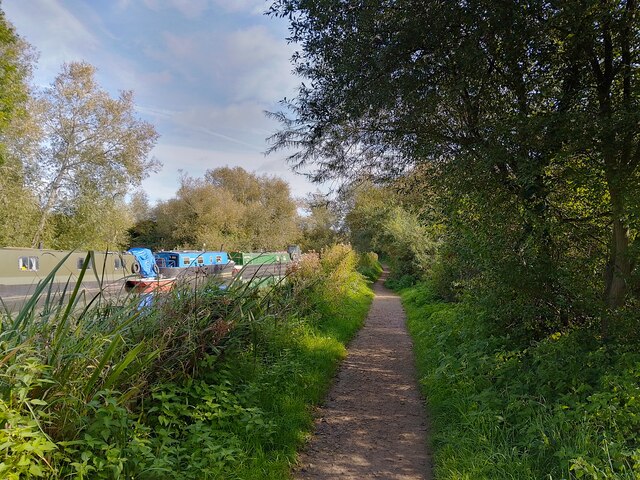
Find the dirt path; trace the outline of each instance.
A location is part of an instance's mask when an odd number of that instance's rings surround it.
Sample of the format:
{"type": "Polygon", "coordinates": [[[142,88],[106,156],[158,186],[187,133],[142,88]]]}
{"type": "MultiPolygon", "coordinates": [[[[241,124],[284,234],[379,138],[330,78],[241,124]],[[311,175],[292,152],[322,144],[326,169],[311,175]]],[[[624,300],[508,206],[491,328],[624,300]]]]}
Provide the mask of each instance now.
{"type": "Polygon", "coordinates": [[[418,390],[410,339],[405,327],[405,315],[398,296],[382,286],[380,281],[373,287],[376,295],[364,327],[350,345],[348,356],[343,364],[325,405],[320,410],[317,418],[315,435],[301,457],[299,466],[295,474],[295,479],[339,479],[350,480],[379,479],[402,480],[431,480],[430,461],[426,451],[427,422],[424,413],[423,402],[418,390]]]}

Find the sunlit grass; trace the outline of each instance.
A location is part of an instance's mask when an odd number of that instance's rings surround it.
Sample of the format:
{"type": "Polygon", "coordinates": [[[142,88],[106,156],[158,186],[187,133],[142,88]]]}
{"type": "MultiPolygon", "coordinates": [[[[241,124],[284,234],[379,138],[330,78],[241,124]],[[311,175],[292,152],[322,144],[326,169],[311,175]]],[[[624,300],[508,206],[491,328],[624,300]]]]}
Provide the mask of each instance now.
{"type": "Polygon", "coordinates": [[[408,326],[413,339],[422,388],[427,400],[433,425],[431,436],[437,480],[482,479],[631,479],[640,476],[640,406],[637,381],[640,370],[637,346],[620,342],[612,352],[603,349],[591,332],[578,330],[563,334],[555,334],[535,344],[524,346],[512,345],[507,336],[488,331],[481,312],[474,311],[464,304],[440,303],[425,284],[401,292],[408,315],[408,326]]]}
{"type": "Polygon", "coordinates": [[[51,277],[45,280],[19,313],[4,316],[0,332],[0,394],[0,478],[194,478],[287,478],[297,450],[312,427],[311,406],[321,401],[346,350],[344,346],[362,324],[372,297],[363,277],[355,272],[355,255],[347,246],[328,251],[322,261],[312,258],[286,281],[264,289],[241,283],[222,291],[215,282],[197,287],[185,283],[144,308],[135,294],[107,298],[98,293],[88,298],[77,283],[58,296],[51,291],[51,277]]]}

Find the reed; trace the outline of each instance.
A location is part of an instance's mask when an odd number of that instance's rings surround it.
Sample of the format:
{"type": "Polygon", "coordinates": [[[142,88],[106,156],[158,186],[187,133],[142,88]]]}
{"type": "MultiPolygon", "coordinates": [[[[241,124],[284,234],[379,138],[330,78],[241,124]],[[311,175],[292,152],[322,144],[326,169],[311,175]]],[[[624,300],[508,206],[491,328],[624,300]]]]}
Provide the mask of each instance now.
{"type": "Polygon", "coordinates": [[[266,470],[283,473],[310,422],[308,404],[319,400],[344,352],[344,344],[362,322],[370,297],[363,278],[355,271],[356,256],[348,247],[337,247],[320,258],[310,256],[284,280],[265,286],[257,282],[233,283],[223,291],[215,278],[198,284],[184,283],[148,304],[132,294],[107,295],[104,289],[90,295],[80,284],[85,275],[97,275],[89,254],[77,281],[56,289],[51,272],[38,286],[19,312],[5,312],[0,323],[0,450],[0,478],[176,478],[233,477],[233,471],[243,471],[244,478],[258,478],[266,470]]]}

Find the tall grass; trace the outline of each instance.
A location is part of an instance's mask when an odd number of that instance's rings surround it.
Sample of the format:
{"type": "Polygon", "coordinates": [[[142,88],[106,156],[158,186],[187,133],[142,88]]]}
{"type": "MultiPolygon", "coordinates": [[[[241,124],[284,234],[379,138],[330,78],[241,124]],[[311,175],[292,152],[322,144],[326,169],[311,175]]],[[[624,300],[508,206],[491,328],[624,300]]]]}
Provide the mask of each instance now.
{"type": "Polygon", "coordinates": [[[57,293],[53,287],[53,274],[44,279],[19,313],[3,315],[0,332],[0,376],[0,478],[286,478],[290,462],[294,461],[296,448],[310,426],[309,404],[319,401],[345,349],[344,344],[361,325],[372,296],[362,276],[355,271],[356,256],[348,247],[337,246],[318,257],[306,257],[287,278],[266,289],[239,283],[222,291],[215,280],[196,287],[186,282],[142,309],[137,295],[105,296],[102,291],[88,297],[78,282],[57,293]]]}
{"type": "Polygon", "coordinates": [[[403,291],[403,301],[408,313],[408,324],[415,346],[421,381],[433,420],[432,442],[435,453],[435,471],[437,479],[631,479],[640,477],[640,408],[638,382],[640,375],[640,355],[634,342],[619,342],[613,350],[603,346],[594,332],[583,330],[554,334],[542,341],[522,347],[517,345],[506,335],[487,330],[481,312],[473,311],[465,304],[440,303],[426,285],[403,291]]]}

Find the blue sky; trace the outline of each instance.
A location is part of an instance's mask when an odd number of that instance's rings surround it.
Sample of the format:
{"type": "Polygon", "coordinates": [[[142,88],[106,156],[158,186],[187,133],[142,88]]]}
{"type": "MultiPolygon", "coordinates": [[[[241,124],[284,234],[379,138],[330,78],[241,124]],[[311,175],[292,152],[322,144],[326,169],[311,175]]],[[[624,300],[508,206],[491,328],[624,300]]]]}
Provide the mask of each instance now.
{"type": "Polygon", "coordinates": [[[143,187],[152,201],[174,197],[178,184],[178,169],[198,178],[208,169],[226,165],[242,167],[250,171],[282,177],[290,183],[293,195],[300,196],[317,188],[300,176],[290,172],[284,160],[285,152],[264,156],[267,145],[265,139],[278,128],[278,124],[264,116],[263,110],[276,110],[280,99],[293,96],[299,80],[291,74],[290,58],[295,48],[286,42],[287,22],[263,15],[270,2],[263,0],[2,0],[1,7],[20,35],[37,49],[39,57],[33,80],[36,85],[43,87],[51,83],[64,62],[84,60],[97,67],[99,84],[114,95],[120,90],[133,90],[140,117],[154,124],[161,136],[152,155],[163,164],[163,169],[143,182],[143,187]]]}

